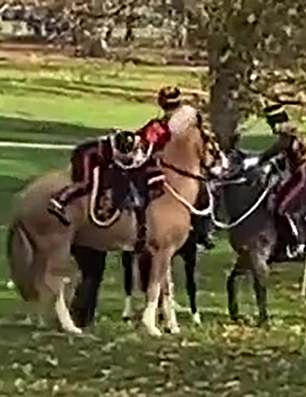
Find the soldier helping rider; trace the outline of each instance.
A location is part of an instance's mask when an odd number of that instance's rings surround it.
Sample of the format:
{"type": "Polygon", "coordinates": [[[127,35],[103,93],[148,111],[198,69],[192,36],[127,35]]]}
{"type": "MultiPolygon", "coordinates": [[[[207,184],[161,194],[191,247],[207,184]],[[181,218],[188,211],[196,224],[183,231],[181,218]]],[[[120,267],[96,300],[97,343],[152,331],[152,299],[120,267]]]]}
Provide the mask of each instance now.
{"type": "Polygon", "coordinates": [[[267,122],[271,128],[273,133],[278,136],[278,140],[255,160],[251,159],[247,166],[251,166],[260,165],[279,155],[284,155],[289,168],[290,175],[277,192],[274,203],[275,211],[275,217],[277,224],[279,230],[291,230],[289,245],[290,250],[289,255],[293,257],[303,252],[304,248],[303,234],[299,226],[300,222],[295,223],[292,218],[292,215],[297,215],[302,208],[305,194],[306,194],[306,145],[301,133],[298,130],[289,120],[288,115],[280,104],[269,106],[264,109],[267,122]]]}

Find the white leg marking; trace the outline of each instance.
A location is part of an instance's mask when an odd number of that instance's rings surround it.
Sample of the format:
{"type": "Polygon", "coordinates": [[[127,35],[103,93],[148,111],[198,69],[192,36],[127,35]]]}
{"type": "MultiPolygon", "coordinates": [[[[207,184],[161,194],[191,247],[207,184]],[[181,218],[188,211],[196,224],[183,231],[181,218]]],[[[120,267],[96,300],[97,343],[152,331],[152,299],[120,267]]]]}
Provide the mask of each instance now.
{"type": "Polygon", "coordinates": [[[149,334],[153,336],[159,337],[163,334],[161,332],[156,325],[156,315],[158,304],[158,300],[160,292],[160,283],[157,283],[156,288],[156,292],[155,296],[154,301],[148,302],[146,307],[144,311],[142,321],[145,326],[146,327],[149,334]]]}
{"type": "Polygon", "coordinates": [[[200,326],[202,322],[201,321],[201,317],[199,312],[195,312],[197,313],[192,314],[192,320],[194,324],[195,325],[200,326]]]}
{"type": "Polygon", "coordinates": [[[166,318],[166,325],[169,329],[170,330],[171,334],[176,334],[180,333],[180,329],[177,321],[175,308],[174,293],[174,285],[172,282],[171,272],[171,268],[170,266],[167,272],[167,282],[169,286],[169,295],[165,295],[164,298],[164,306],[166,318]]]}
{"type": "Polygon", "coordinates": [[[76,327],[71,317],[68,309],[65,302],[64,291],[65,286],[64,281],[63,282],[60,288],[59,294],[57,297],[55,304],[55,308],[58,318],[63,329],[64,330],[71,333],[77,334],[81,334],[82,332],[81,328],[76,327]]]}
{"type": "Polygon", "coordinates": [[[124,309],[122,315],[123,319],[129,319],[131,318],[133,314],[132,305],[132,297],[130,296],[126,296],[125,300],[125,304],[124,309]]]}

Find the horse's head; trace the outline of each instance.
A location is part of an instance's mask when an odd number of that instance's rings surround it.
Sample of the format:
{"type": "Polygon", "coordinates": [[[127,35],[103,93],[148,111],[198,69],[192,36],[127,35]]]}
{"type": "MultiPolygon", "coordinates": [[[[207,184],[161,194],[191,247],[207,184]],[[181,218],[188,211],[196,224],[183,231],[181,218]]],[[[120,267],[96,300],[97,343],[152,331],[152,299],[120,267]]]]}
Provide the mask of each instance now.
{"type": "Polygon", "coordinates": [[[219,177],[224,174],[228,170],[229,164],[227,157],[221,149],[219,144],[216,138],[213,134],[207,132],[201,129],[201,150],[200,148],[201,166],[206,172],[208,174],[219,177]]]}
{"type": "Polygon", "coordinates": [[[175,164],[182,163],[185,168],[189,167],[195,171],[196,167],[204,170],[207,175],[212,174],[219,177],[228,167],[228,162],[226,157],[219,145],[215,136],[209,132],[208,128],[203,127],[200,114],[192,107],[186,105],[177,111],[171,118],[169,122],[169,126],[171,133],[171,141],[166,145],[164,153],[167,162],[175,164]]]}
{"type": "Polygon", "coordinates": [[[233,180],[243,178],[250,184],[259,184],[257,185],[265,184],[267,179],[273,174],[276,175],[284,172],[284,160],[282,157],[272,160],[267,163],[262,165],[258,165],[258,153],[246,151],[239,149],[232,151],[228,157],[229,161],[229,169],[225,179],[229,180],[233,180]]]}

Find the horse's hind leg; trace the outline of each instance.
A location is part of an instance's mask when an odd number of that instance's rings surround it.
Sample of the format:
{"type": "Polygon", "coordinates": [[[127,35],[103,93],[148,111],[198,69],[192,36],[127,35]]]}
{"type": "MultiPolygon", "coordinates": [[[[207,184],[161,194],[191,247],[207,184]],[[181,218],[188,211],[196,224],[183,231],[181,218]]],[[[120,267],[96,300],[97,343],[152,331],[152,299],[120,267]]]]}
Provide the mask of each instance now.
{"type": "Polygon", "coordinates": [[[82,333],[82,330],[75,325],[71,317],[67,305],[66,307],[65,296],[65,278],[58,282],[60,282],[58,294],[56,298],[55,305],[55,310],[57,314],[59,320],[63,329],[64,330],[71,333],[80,334],[82,333]]]}
{"type": "Polygon", "coordinates": [[[254,281],[254,289],[256,297],[256,300],[259,311],[259,320],[258,325],[261,325],[267,322],[268,318],[267,303],[267,287],[266,285],[270,270],[268,266],[264,260],[257,258],[254,259],[253,262],[252,272],[254,281]]]}
{"type": "Polygon", "coordinates": [[[55,295],[55,311],[57,315],[58,319],[63,330],[72,333],[77,334],[81,334],[82,330],[75,325],[70,315],[70,313],[66,304],[65,297],[65,284],[70,282],[70,278],[61,276],[55,276],[48,274],[46,276],[46,284],[49,288],[55,295]]]}
{"type": "Polygon", "coordinates": [[[228,304],[228,308],[230,316],[230,317],[233,321],[237,321],[239,317],[239,309],[237,297],[236,282],[236,278],[241,275],[245,273],[246,270],[243,265],[244,264],[243,257],[239,256],[235,264],[233,269],[227,279],[227,286],[228,304]]]}
{"type": "Polygon", "coordinates": [[[161,288],[161,283],[163,283],[165,279],[168,267],[170,267],[171,261],[171,254],[170,256],[166,250],[161,252],[157,252],[152,258],[152,263],[147,291],[147,304],[143,314],[142,322],[146,327],[149,334],[153,336],[161,336],[161,332],[156,325],[156,316],[157,312],[158,304],[161,288]]]}
{"type": "Polygon", "coordinates": [[[133,262],[134,256],[133,252],[125,251],[122,254],[122,263],[124,270],[124,287],[126,296],[125,298],[125,302],[124,309],[122,315],[123,321],[127,321],[131,319],[133,313],[132,308],[132,301],[133,279],[133,262]]]}

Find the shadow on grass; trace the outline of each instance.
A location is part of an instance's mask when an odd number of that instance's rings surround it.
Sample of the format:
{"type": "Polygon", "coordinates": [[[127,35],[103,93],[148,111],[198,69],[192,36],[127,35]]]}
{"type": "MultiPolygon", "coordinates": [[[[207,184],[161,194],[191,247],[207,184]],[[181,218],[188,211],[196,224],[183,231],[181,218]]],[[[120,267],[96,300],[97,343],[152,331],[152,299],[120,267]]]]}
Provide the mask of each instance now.
{"type": "MultiPolygon", "coordinates": [[[[95,128],[76,124],[54,121],[28,119],[25,117],[9,117],[1,115],[0,118],[0,135],[10,132],[11,140],[22,140],[22,134],[35,134],[46,135],[44,141],[48,141],[69,142],[74,143],[80,139],[80,137],[104,135],[110,132],[112,127],[106,128],[95,128]],[[15,133],[17,133],[19,137],[14,137],[15,133]]],[[[244,148],[254,150],[263,150],[275,141],[273,136],[249,134],[245,133],[241,140],[241,146],[244,148]]]]}
{"type": "Polygon", "coordinates": [[[9,133],[10,138],[6,140],[13,140],[20,141],[24,140],[23,134],[39,134],[41,140],[46,141],[70,142],[72,144],[80,141],[80,137],[100,135],[104,135],[110,132],[110,128],[96,128],[61,122],[41,120],[32,120],[25,118],[12,117],[0,116],[0,137],[8,133],[9,133]]]}
{"type": "Polygon", "coordinates": [[[78,98],[85,94],[92,95],[101,95],[113,97],[125,100],[146,101],[154,101],[156,94],[156,90],[145,87],[138,86],[127,84],[108,83],[96,82],[68,81],[55,79],[26,79],[24,78],[18,79],[0,78],[0,91],[4,94],[23,95],[31,93],[44,94],[50,94],[74,98],[78,98]]]}

